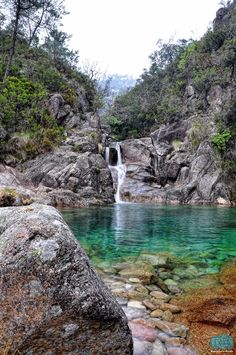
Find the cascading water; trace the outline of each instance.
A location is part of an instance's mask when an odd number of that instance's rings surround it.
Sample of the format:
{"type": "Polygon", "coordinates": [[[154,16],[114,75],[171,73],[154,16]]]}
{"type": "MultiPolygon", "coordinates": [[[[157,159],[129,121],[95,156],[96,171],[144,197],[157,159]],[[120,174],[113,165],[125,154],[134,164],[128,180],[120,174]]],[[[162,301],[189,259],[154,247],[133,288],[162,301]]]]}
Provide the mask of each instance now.
{"type": "Polygon", "coordinates": [[[112,147],[116,152],[117,159],[115,165],[111,165],[110,158],[110,147],[106,147],[105,155],[105,159],[107,162],[112,173],[113,179],[114,181],[114,175],[118,176],[117,177],[117,187],[116,191],[115,198],[116,203],[121,203],[122,201],[120,194],[120,188],[124,181],[126,173],[126,166],[122,162],[121,152],[120,145],[119,143],[114,143],[116,144],[112,147]],[[117,173],[113,174],[114,170],[117,173]]]}
{"type": "Polygon", "coordinates": [[[105,149],[105,160],[108,164],[110,169],[110,149],[111,148],[107,147],[105,149]]]}
{"type": "Polygon", "coordinates": [[[122,163],[121,152],[120,146],[117,142],[115,147],[117,152],[117,165],[113,167],[115,168],[117,172],[117,190],[115,195],[115,199],[116,203],[118,203],[122,202],[120,195],[120,188],[124,181],[126,173],[126,168],[125,164],[122,163]]]}

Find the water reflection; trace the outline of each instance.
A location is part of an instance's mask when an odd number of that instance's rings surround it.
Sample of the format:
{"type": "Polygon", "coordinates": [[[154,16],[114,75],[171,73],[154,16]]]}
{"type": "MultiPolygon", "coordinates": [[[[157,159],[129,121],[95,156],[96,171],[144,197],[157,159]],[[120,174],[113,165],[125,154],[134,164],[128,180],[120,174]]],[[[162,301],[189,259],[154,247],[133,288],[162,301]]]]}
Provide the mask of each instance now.
{"type": "Polygon", "coordinates": [[[233,256],[236,256],[236,209],[230,208],[202,207],[176,206],[162,206],[125,203],[107,207],[96,207],[84,209],[63,210],[64,217],[89,255],[95,262],[105,261],[109,262],[137,254],[144,251],[149,252],[170,252],[178,256],[191,258],[197,261],[202,261],[207,262],[212,270],[216,270],[223,261],[233,256]]]}

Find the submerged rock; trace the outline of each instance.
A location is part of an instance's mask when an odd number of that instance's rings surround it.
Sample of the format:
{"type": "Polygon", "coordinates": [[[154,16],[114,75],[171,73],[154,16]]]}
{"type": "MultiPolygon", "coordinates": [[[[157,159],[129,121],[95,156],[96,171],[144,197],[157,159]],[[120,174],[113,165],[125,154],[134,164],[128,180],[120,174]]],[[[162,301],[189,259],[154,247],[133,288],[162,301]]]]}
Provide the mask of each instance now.
{"type": "Polygon", "coordinates": [[[159,339],[157,339],[153,345],[153,349],[151,355],[167,355],[168,353],[167,354],[167,349],[165,347],[159,339]]]}
{"type": "Polygon", "coordinates": [[[215,297],[214,299],[206,300],[191,309],[189,317],[192,322],[197,322],[215,324],[226,326],[232,324],[236,321],[236,300],[228,296],[228,297],[222,296],[224,297],[215,297]]]}
{"type": "Polygon", "coordinates": [[[4,352],[6,348],[9,353],[34,354],[70,354],[132,354],[132,339],[125,315],[120,307],[99,277],[60,215],[53,207],[34,204],[28,207],[8,208],[0,208],[0,269],[1,273],[0,286],[0,352],[4,352]]]}
{"type": "Polygon", "coordinates": [[[160,300],[158,299],[165,301],[163,302],[167,302],[169,301],[171,297],[167,294],[163,292],[157,291],[153,291],[149,294],[153,297],[155,297],[153,298],[160,300]]]}
{"type": "Polygon", "coordinates": [[[181,324],[171,322],[163,321],[156,319],[154,320],[153,318],[153,321],[155,325],[155,327],[166,333],[166,334],[171,336],[176,337],[186,338],[188,330],[189,329],[185,326],[181,324]]]}
{"type": "Polygon", "coordinates": [[[165,311],[169,310],[170,312],[174,314],[182,312],[181,311],[181,309],[176,305],[174,305],[169,303],[165,303],[161,305],[160,308],[161,310],[165,311]]]}
{"type": "Polygon", "coordinates": [[[146,326],[141,324],[135,323],[133,323],[132,320],[129,324],[130,327],[132,332],[133,337],[135,337],[141,340],[147,341],[152,343],[156,340],[157,336],[157,331],[151,327],[146,326]]]}
{"type": "Polygon", "coordinates": [[[133,265],[129,265],[129,267],[125,268],[120,271],[119,270],[119,275],[125,277],[130,278],[138,278],[144,284],[150,284],[151,282],[151,278],[154,276],[155,272],[151,264],[133,264],[133,265]]]}
{"type": "Polygon", "coordinates": [[[145,341],[139,340],[141,339],[134,338],[134,350],[133,355],[149,355],[152,350],[152,343],[145,341]]]}

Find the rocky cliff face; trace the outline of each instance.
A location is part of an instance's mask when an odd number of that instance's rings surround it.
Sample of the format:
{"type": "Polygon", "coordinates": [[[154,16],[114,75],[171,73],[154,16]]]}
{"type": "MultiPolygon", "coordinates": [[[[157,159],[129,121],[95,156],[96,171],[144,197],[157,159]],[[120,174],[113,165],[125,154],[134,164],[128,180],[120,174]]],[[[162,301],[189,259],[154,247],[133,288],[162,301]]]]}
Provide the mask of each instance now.
{"type": "Polygon", "coordinates": [[[126,140],[121,143],[122,154],[127,166],[127,171],[125,180],[121,190],[122,195],[125,200],[132,201],[150,201],[166,203],[208,204],[221,204],[230,205],[232,200],[232,192],[229,186],[225,182],[220,157],[210,140],[211,135],[215,132],[215,126],[210,116],[199,116],[194,116],[180,124],[164,125],[158,130],[152,133],[150,138],[130,140],[126,140]]]}
{"type": "Polygon", "coordinates": [[[151,63],[149,70],[145,70],[134,88],[115,100],[110,121],[114,135],[125,141],[121,143],[124,159],[127,164],[127,171],[126,180],[123,186],[123,197],[128,200],[140,201],[149,200],[176,203],[211,203],[236,204],[236,102],[235,98],[236,92],[236,52],[235,48],[236,28],[236,1],[227,1],[217,12],[213,25],[200,40],[182,41],[164,43],[160,41],[157,48],[150,57],[151,63]]]}
{"type": "Polygon", "coordinates": [[[0,208],[0,264],[1,273],[0,286],[0,353],[43,354],[89,354],[93,355],[102,354],[132,354],[132,340],[125,315],[118,304],[96,273],[89,261],[60,215],[53,207],[32,204],[30,207],[0,208]]]}
{"type": "Polygon", "coordinates": [[[7,162],[15,167],[13,168],[2,165],[0,171],[0,205],[4,206],[21,204],[22,200],[21,196],[27,196],[27,201],[34,201],[59,206],[71,206],[78,207],[92,205],[108,204],[114,202],[114,195],[112,179],[110,171],[103,157],[103,153],[107,134],[107,127],[101,126],[99,117],[95,114],[90,112],[86,112],[87,108],[85,100],[82,94],[78,97],[78,110],[75,112],[70,106],[65,104],[61,95],[55,93],[48,102],[50,114],[65,128],[66,136],[64,141],[60,147],[56,148],[51,152],[39,155],[33,160],[15,165],[14,160],[7,162]],[[8,188],[12,189],[12,193],[16,198],[8,198],[9,192],[8,188]]]}

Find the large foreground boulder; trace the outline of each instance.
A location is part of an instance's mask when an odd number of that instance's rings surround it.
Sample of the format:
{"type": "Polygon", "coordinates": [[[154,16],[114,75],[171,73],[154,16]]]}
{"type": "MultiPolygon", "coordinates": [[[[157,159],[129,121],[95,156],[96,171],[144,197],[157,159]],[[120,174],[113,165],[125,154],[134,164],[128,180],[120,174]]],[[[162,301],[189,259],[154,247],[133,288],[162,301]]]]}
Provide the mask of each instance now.
{"type": "Polygon", "coordinates": [[[71,232],[55,208],[47,206],[34,204],[27,207],[12,207],[0,209],[0,347],[0,353],[15,354],[80,354],[100,355],[109,354],[132,354],[132,339],[125,315],[109,291],[97,275],[95,270],[90,264],[88,259],[71,232]]]}

